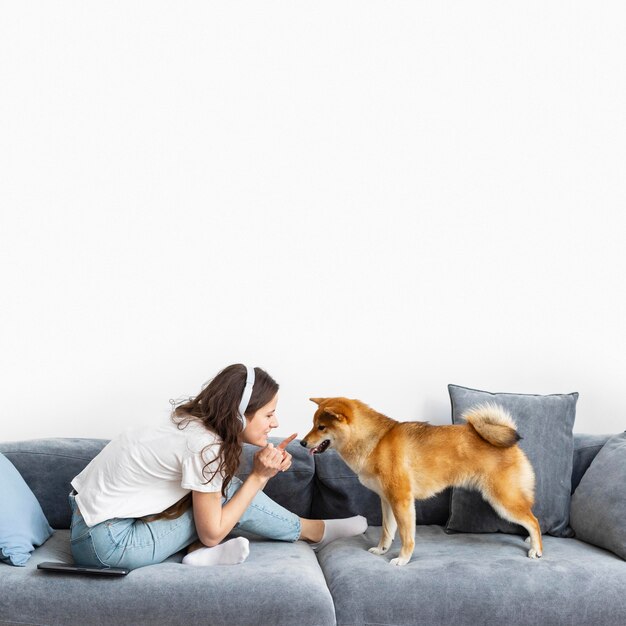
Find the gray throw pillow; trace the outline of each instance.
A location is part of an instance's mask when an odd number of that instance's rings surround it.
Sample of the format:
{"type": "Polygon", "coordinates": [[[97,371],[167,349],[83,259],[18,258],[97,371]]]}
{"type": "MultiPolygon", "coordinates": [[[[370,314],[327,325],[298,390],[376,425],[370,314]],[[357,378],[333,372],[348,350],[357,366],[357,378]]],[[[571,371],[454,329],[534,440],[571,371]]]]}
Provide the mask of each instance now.
{"type": "Polygon", "coordinates": [[[609,439],[598,453],[585,473],[572,497],[570,517],[572,527],[577,538],[588,543],[607,549],[626,560],[626,431],[609,439]]]}
{"type": "MultiPolygon", "coordinates": [[[[493,393],[471,389],[455,385],[448,385],[452,408],[452,423],[461,423],[461,415],[474,405],[490,402],[498,404],[510,412],[516,424],[518,433],[522,438],[518,444],[527,456],[533,467],[536,479],[533,512],[538,519],[542,533],[560,537],[572,537],[573,532],[569,525],[569,515],[571,496],[571,481],[573,461],[573,428],[578,393],[546,395],[539,395],[504,393],[493,393]]],[[[450,500],[450,514],[446,527],[448,532],[499,532],[515,534],[527,534],[524,528],[501,518],[479,492],[455,487],[450,500]]]]}

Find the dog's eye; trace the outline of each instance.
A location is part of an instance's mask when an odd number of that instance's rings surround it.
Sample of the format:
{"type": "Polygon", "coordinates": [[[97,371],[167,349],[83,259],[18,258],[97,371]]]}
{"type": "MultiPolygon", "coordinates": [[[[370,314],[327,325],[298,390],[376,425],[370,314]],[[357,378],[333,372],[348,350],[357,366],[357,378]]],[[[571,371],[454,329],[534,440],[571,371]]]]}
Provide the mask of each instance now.
{"type": "Polygon", "coordinates": [[[326,427],[324,425],[320,425],[319,427],[318,425],[318,430],[325,430],[326,427]]]}

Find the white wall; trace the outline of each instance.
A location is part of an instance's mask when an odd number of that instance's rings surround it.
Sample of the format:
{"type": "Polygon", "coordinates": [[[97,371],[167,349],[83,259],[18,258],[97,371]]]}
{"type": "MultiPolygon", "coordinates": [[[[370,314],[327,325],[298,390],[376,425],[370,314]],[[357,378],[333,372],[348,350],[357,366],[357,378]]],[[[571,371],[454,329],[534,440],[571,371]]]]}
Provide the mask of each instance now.
{"type": "Polygon", "coordinates": [[[166,416],[169,398],[193,394],[225,365],[241,361],[266,368],[281,384],[278,435],[307,432],[313,411],[309,396],[343,395],[360,398],[391,417],[449,423],[448,382],[489,390],[540,394],[579,391],[576,432],[613,433],[625,429],[626,311],[624,292],[626,169],[624,2],[301,2],[4,2],[0,19],[0,298],[0,440],[55,436],[112,437],[126,427],[166,416]]]}

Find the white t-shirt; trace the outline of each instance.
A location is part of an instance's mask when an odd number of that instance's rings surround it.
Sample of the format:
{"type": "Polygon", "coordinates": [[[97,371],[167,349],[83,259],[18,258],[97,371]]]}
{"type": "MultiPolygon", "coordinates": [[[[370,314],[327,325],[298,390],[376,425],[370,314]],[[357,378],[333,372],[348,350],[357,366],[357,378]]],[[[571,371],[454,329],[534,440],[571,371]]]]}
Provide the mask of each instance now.
{"type": "Polygon", "coordinates": [[[192,419],[186,427],[181,429],[168,418],[167,423],[158,426],[128,429],[110,442],[103,449],[70,483],[77,492],[76,501],[86,523],[90,527],[105,520],[115,518],[136,518],[161,512],[179,500],[191,490],[203,492],[217,492],[221,490],[224,477],[219,473],[207,483],[219,464],[219,459],[207,466],[203,476],[203,466],[217,457],[221,440],[218,435],[206,429],[202,423],[192,419]],[[205,446],[209,447],[200,455],[205,446]]]}

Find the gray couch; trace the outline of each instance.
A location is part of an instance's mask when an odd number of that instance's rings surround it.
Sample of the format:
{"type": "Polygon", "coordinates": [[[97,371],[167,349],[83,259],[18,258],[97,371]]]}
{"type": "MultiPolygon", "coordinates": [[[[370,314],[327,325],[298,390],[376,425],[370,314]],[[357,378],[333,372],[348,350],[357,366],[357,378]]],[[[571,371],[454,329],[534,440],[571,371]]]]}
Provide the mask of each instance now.
{"type": "MultiPolygon", "coordinates": [[[[379,498],[362,486],[333,450],[311,458],[296,440],[288,447],[295,459],[290,470],[273,478],[266,487],[267,494],[300,516],[320,518],[366,514],[370,525],[365,535],[335,541],[316,554],[305,542],[282,543],[251,536],[250,557],[241,565],[198,568],[181,565],[182,551],[162,563],[135,570],[125,577],[110,579],[37,571],[36,564],[47,560],[72,561],[69,545],[69,481],[108,443],[104,439],[44,439],[0,444],[0,450],[16,466],[37,497],[55,533],[43,546],[37,548],[24,568],[0,563],[0,624],[126,624],[135,626],[164,624],[285,625],[369,624],[373,625],[444,624],[466,625],[556,624],[626,625],[626,563],[616,555],[578,540],[544,536],[544,558],[535,561],[526,557],[527,546],[521,536],[504,534],[446,534],[443,528],[448,517],[449,491],[417,504],[416,550],[410,563],[401,569],[388,565],[399,549],[399,540],[385,556],[375,556],[366,550],[378,542],[381,520],[379,498]]],[[[576,434],[572,491],[609,436],[576,434]]],[[[246,445],[240,478],[249,474],[254,448],[246,445]]]]}

